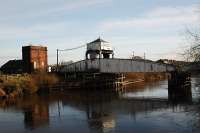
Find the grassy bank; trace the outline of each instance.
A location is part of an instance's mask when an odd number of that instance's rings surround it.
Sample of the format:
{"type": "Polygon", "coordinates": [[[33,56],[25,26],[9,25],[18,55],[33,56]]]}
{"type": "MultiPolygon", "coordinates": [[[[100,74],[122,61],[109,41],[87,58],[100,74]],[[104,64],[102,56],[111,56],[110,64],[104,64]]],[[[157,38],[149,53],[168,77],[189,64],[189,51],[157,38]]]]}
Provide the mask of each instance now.
{"type": "Polygon", "coordinates": [[[32,94],[37,92],[43,88],[47,88],[58,82],[58,78],[55,75],[51,74],[41,73],[37,73],[39,74],[34,74],[12,75],[1,75],[0,78],[0,97],[11,98],[24,95],[32,94]]]}

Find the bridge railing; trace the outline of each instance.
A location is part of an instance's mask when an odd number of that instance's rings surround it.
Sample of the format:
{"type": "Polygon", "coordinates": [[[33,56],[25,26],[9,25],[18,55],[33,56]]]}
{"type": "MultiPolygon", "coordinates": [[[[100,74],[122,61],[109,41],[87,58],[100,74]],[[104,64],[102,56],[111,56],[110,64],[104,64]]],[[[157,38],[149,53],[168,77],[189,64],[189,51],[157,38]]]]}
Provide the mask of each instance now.
{"type": "Polygon", "coordinates": [[[134,72],[167,72],[174,71],[175,69],[173,66],[159,63],[151,61],[145,60],[141,60],[123,59],[96,59],[92,60],[84,60],[77,62],[64,66],[61,70],[61,72],[82,72],[93,71],[105,73],[117,73],[134,72]]]}

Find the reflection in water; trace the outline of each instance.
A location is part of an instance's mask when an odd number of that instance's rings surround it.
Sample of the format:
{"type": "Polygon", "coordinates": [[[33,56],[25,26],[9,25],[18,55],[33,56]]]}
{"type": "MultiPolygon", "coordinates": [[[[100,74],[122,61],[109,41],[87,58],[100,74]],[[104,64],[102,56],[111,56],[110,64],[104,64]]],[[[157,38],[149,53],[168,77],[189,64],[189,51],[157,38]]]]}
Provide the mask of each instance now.
{"type": "Polygon", "coordinates": [[[85,112],[88,125],[91,131],[94,132],[98,131],[99,132],[109,132],[114,131],[116,122],[111,108],[110,106],[114,103],[112,102],[119,99],[119,93],[109,92],[104,92],[100,91],[96,92],[91,92],[91,90],[89,94],[89,92],[75,93],[70,93],[69,95],[65,95],[65,99],[63,102],[63,107],[70,106],[79,110],[83,110],[85,112]]]}
{"type": "Polygon", "coordinates": [[[177,102],[177,98],[174,105],[174,99],[168,100],[167,81],[163,81],[156,83],[150,83],[131,86],[133,88],[122,93],[110,92],[106,91],[102,92],[88,91],[90,92],[73,92],[57,93],[46,96],[40,96],[36,95],[19,99],[12,104],[12,102],[0,103],[1,108],[0,111],[0,117],[4,118],[5,116],[10,117],[10,113],[15,115],[8,123],[4,125],[5,120],[1,119],[0,122],[0,127],[2,131],[9,132],[15,131],[10,129],[8,124],[13,124],[12,128],[20,132],[27,132],[31,130],[34,132],[68,132],[66,131],[75,132],[106,132],[146,132],[150,133],[159,132],[198,132],[200,128],[200,108],[198,100],[199,89],[195,89],[199,86],[199,79],[193,79],[192,90],[192,95],[188,95],[187,99],[191,100],[191,96],[193,96],[192,101],[188,102],[188,101],[177,102]],[[24,122],[24,128],[19,126],[19,121],[24,122]],[[21,112],[23,117],[17,117],[18,113],[15,112],[21,112]]]}
{"type": "Polygon", "coordinates": [[[192,94],[191,85],[186,85],[188,86],[177,86],[169,88],[168,89],[168,99],[173,102],[186,102],[191,103],[192,101],[192,94]]]}
{"type": "Polygon", "coordinates": [[[115,121],[113,117],[111,112],[107,112],[103,110],[102,105],[97,106],[89,105],[86,111],[87,115],[88,123],[91,129],[100,130],[100,131],[104,132],[107,131],[105,132],[112,131],[115,127],[115,121]]]}
{"type": "Polygon", "coordinates": [[[127,97],[144,98],[158,98],[167,99],[168,97],[168,89],[167,80],[165,80],[164,81],[149,83],[147,83],[143,84],[145,83],[134,84],[130,86],[129,85],[126,89],[126,93],[124,93],[124,96],[127,97]]]}
{"type": "Polygon", "coordinates": [[[43,104],[37,103],[32,105],[31,105],[25,109],[24,110],[24,121],[26,128],[28,128],[32,129],[37,128],[41,126],[47,126],[49,123],[49,106],[47,104],[43,104]]]}

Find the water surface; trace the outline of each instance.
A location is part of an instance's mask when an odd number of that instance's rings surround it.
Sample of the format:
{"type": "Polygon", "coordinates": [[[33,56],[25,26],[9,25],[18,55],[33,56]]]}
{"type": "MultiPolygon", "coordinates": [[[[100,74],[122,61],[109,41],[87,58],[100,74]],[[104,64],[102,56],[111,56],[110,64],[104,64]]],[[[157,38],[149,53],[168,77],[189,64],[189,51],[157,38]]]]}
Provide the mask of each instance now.
{"type": "Polygon", "coordinates": [[[173,133],[183,133],[200,132],[200,108],[199,104],[200,98],[200,77],[192,78],[192,93],[191,100],[175,101],[168,99],[168,81],[163,81],[152,83],[147,83],[144,85],[135,85],[123,92],[98,91],[86,91],[82,92],[78,91],[61,93],[56,93],[48,95],[42,96],[35,95],[23,98],[20,98],[15,101],[0,101],[0,132],[3,133],[46,133],[64,133],[68,132],[73,133],[115,133],[157,133],[162,133],[166,132],[173,133]]]}

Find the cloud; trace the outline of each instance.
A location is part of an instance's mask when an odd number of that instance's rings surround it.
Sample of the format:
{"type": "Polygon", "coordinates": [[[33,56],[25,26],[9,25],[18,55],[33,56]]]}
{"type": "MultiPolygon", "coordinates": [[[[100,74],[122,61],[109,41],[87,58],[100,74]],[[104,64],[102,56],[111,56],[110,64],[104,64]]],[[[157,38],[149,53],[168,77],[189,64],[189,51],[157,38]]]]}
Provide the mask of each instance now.
{"type": "Polygon", "coordinates": [[[113,44],[118,44],[115,46],[120,48],[115,50],[119,56],[125,58],[129,56],[133,50],[141,56],[145,51],[149,58],[155,60],[161,58],[167,58],[172,59],[183,60],[183,58],[180,54],[185,50],[182,48],[188,46],[188,44],[185,44],[183,38],[183,32],[186,26],[192,27],[200,24],[199,15],[198,11],[199,7],[198,5],[191,5],[189,6],[180,6],[172,7],[174,6],[164,7],[156,7],[149,11],[147,11],[142,14],[138,14],[138,17],[131,17],[124,19],[112,19],[104,21],[99,24],[99,29],[104,33],[111,36],[117,36],[112,40],[113,44]]]}
{"type": "Polygon", "coordinates": [[[106,3],[112,2],[112,0],[58,0],[60,1],[54,0],[36,0],[32,1],[22,0],[0,0],[0,16],[4,16],[0,18],[0,41],[13,40],[24,40],[39,39],[43,40],[53,38],[60,38],[64,36],[71,36],[77,32],[82,33],[81,29],[85,29],[79,21],[68,18],[68,19],[61,17],[57,17],[61,14],[65,14],[71,11],[75,11],[88,8],[94,6],[104,5],[106,3]]]}
{"type": "Polygon", "coordinates": [[[120,36],[113,37],[112,36],[110,41],[112,42],[113,46],[115,49],[115,53],[117,57],[124,58],[128,58],[132,54],[133,50],[137,56],[143,56],[145,52],[148,59],[157,60],[161,58],[167,58],[172,59],[183,60],[183,59],[180,54],[181,52],[182,54],[184,50],[187,46],[187,44],[183,44],[182,41],[183,41],[177,34],[176,36],[172,35],[148,36],[136,36],[132,35],[132,37],[128,36],[124,36],[120,37],[120,36]]]}
{"type": "Polygon", "coordinates": [[[88,7],[94,6],[101,5],[105,3],[112,2],[112,0],[58,0],[36,0],[32,1],[22,0],[11,0],[3,1],[5,0],[0,0],[0,16],[4,16],[3,18],[1,17],[0,20],[14,19],[25,18],[31,18],[47,16],[53,15],[64,14],[70,11],[74,11],[82,9],[88,7]]]}
{"type": "MultiPolygon", "coordinates": [[[[113,16],[95,15],[99,13],[103,14],[108,10],[103,7],[114,0],[36,0],[32,1],[22,0],[0,0],[0,22],[0,35],[1,49],[6,52],[0,54],[0,58],[6,55],[11,55],[9,59],[21,57],[21,45],[25,45],[30,42],[38,44],[46,44],[49,48],[50,62],[54,63],[56,61],[55,56],[55,48],[69,48],[81,45],[86,42],[92,40],[99,35],[99,31],[109,41],[119,49],[116,49],[120,56],[124,57],[128,57],[127,53],[130,51],[130,55],[133,49],[142,55],[145,50],[147,54],[159,53],[166,53],[178,46],[180,39],[175,32],[170,30],[176,29],[181,26],[188,25],[194,25],[199,23],[197,14],[195,13],[198,6],[192,5],[194,6],[162,7],[158,7],[148,11],[145,8],[144,13],[138,13],[139,17],[131,17],[127,19],[108,19],[99,23],[99,20],[105,19],[107,17],[111,17],[113,16]],[[94,12],[88,8],[96,7],[94,12]],[[154,34],[151,32],[157,30],[159,31],[154,34]],[[87,9],[86,11],[82,12],[82,9],[87,9]],[[100,10],[95,10],[100,6],[100,10]],[[88,15],[91,19],[87,19],[88,15]],[[163,33],[162,29],[166,30],[163,33]],[[71,16],[75,14],[78,16],[71,16]]],[[[73,59],[77,58],[81,59],[84,58],[84,51],[83,49],[77,52],[68,53],[62,58],[67,60],[71,58],[73,59]]],[[[127,15],[131,15],[131,13],[127,11],[127,15]]],[[[2,61],[4,58],[0,60],[0,65],[2,61]]],[[[173,54],[170,52],[169,56],[173,54]]],[[[157,58],[162,57],[158,55],[157,58]]],[[[117,8],[116,10],[121,10],[117,8]]]]}
{"type": "Polygon", "coordinates": [[[72,3],[66,4],[65,5],[60,7],[60,8],[55,9],[54,11],[59,11],[70,10],[77,9],[81,8],[86,7],[97,5],[109,2],[113,1],[111,0],[83,0],[85,1],[80,1],[72,3]]]}
{"type": "Polygon", "coordinates": [[[108,31],[126,29],[151,29],[155,30],[155,28],[170,28],[180,26],[192,25],[196,24],[195,25],[199,24],[199,17],[197,12],[198,6],[196,5],[191,5],[193,6],[177,7],[158,7],[144,14],[139,17],[133,17],[128,19],[122,20],[115,20],[105,21],[100,24],[100,29],[102,29],[104,31],[108,31]]]}

